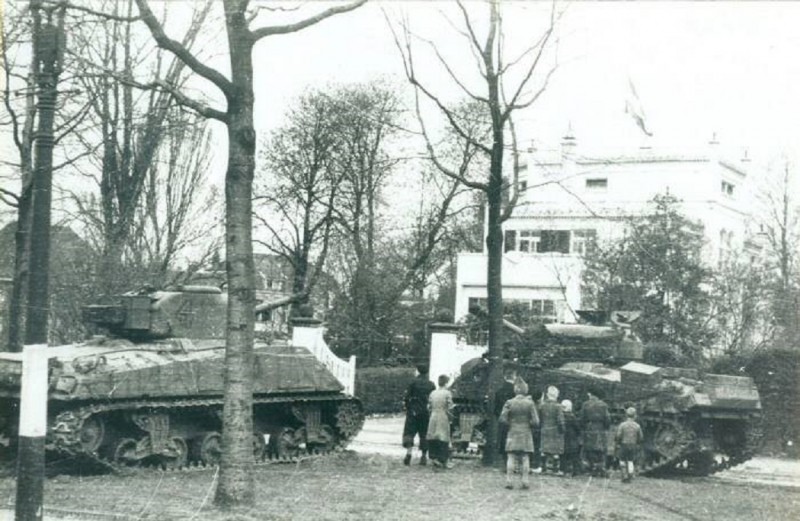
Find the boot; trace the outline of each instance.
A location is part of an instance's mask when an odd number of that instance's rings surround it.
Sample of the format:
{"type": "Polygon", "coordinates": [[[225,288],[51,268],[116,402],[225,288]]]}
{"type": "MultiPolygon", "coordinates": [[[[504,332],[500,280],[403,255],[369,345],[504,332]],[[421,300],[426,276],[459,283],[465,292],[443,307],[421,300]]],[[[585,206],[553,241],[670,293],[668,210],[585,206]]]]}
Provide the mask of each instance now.
{"type": "Polygon", "coordinates": [[[422,453],[419,463],[419,464],[423,466],[427,465],[427,455],[426,453],[422,453]]]}

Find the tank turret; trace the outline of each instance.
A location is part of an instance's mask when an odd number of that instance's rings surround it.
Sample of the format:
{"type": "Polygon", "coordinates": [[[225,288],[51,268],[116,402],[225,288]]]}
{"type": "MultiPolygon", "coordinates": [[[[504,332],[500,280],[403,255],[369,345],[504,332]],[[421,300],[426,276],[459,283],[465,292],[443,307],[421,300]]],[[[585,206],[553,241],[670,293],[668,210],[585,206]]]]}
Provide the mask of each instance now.
{"type": "Polygon", "coordinates": [[[84,322],[106,328],[112,335],[138,341],[161,339],[173,337],[200,338],[204,339],[225,338],[225,312],[227,304],[227,295],[218,288],[211,286],[181,286],[173,291],[145,291],[124,294],[116,298],[119,302],[111,305],[90,305],[83,308],[84,322]]]}

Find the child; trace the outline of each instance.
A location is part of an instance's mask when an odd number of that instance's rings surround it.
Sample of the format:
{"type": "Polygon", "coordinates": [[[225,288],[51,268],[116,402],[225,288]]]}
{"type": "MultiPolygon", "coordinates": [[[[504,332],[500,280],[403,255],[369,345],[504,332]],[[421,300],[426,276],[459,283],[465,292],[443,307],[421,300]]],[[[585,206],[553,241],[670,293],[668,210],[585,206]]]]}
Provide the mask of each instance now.
{"type": "Polygon", "coordinates": [[[580,451],[580,426],[576,417],[573,412],[573,406],[571,400],[563,400],[561,404],[564,414],[564,454],[562,460],[562,472],[567,475],[574,476],[581,472],[580,451]]]}
{"type": "Polygon", "coordinates": [[[620,463],[622,470],[622,481],[627,483],[631,481],[634,475],[635,471],[634,461],[636,460],[643,438],[643,434],[640,426],[634,419],[636,415],[636,411],[634,407],[629,407],[626,411],[627,419],[618,426],[616,434],[616,442],[620,463]]]}
{"type": "Polygon", "coordinates": [[[565,421],[564,412],[561,406],[557,401],[559,393],[558,389],[552,385],[547,388],[546,396],[540,407],[539,413],[541,429],[541,449],[543,456],[542,472],[551,472],[555,474],[560,471],[560,457],[564,452],[564,423],[565,421]]]}

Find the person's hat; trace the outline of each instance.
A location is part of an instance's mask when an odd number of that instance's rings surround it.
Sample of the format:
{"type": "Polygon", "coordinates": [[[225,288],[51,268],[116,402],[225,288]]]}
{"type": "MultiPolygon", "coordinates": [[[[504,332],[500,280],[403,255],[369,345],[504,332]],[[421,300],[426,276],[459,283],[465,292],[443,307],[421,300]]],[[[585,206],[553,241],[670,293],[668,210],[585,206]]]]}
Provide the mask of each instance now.
{"type": "Polygon", "coordinates": [[[566,412],[571,412],[573,408],[573,405],[571,401],[567,399],[566,399],[561,402],[562,409],[566,412]]]}
{"type": "Polygon", "coordinates": [[[636,416],[636,410],[634,407],[630,407],[626,409],[626,413],[627,417],[632,418],[636,416]]]}
{"type": "Polygon", "coordinates": [[[549,386],[546,391],[546,395],[549,400],[555,401],[557,400],[559,395],[559,391],[557,387],[553,386],[549,386]]]}

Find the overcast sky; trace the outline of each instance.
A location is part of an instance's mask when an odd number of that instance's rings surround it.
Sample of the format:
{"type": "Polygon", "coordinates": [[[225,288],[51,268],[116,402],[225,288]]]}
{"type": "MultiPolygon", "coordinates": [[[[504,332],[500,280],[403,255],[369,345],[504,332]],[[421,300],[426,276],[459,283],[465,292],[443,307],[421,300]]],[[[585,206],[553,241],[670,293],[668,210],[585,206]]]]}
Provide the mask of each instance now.
{"type": "MultiPolygon", "coordinates": [[[[644,2],[570,2],[557,32],[558,69],[547,91],[537,105],[523,114],[525,138],[556,145],[570,124],[580,144],[608,147],[639,146],[643,135],[624,111],[626,99],[631,98],[630,80],[635,86],[655,144],[693,146],[707,142],[715,132],[722,144],[751,149],[751,155],[773,155],[794,147],[800,134],[800,59],[799,2],[644,2]]],[[[369,4],[357,11],[327,21],[300,34],[261,43],[256,51],[259,128],[266,129],[278,122],[285,103],[306,86],[333,81],[361,81],[381,75],[393,77],[402,85],[402,64],[383,15],[384,8],[393,17],[405,11],[414,29],[448,46],[448,60],[468,67],[472,58],[441,15],[452,2],[393,2],[369,4]]],[[[544,2],[506,2],[504,7],[508,45],[520,47],[539,35],[537,28],[549,6],[544,2]]],[[[440,84],[442,92],[456,93],[455,86],[440,84]]],[[[483,9],[474,2],[467,2],[478,16],[483,9]]]]}
{"type": "MultiPolygon", "coordinates": [[[[690,152],[715,136],[736,155],[747,149],[754,160],[773,161],[784,156],[799,158],[800,114],[800,29],[800,2],[638,2],[559,2],[567,11],[559,23],[548,64],[557,59],[558,67],[547,90],[536,105],[517,116],[523,141],[535,140],[540,148],[555,147],[570,126],[581,150],[616,149],[640,146],[646,139],[625,110],[634,84],[652,136],[650,146],[673,145],[690,152]]],[[[463,41],[442,16],[459,21],[452,2],[385,1],[371,2],[356,11],[330,19],[297,34],[271,37],[257,44],[255,55],[256,127],[261,135],[280,124],[287,105],[308,87],[334,82],[367,81],[381,76],[408,90],[400,58],[386,20],[407,16],[414,31],[436,41],[452,67],[464,72],[473,71],[473,59],[463,41]]],[[[504,2],[505,31],[510,55],[537,39],[550,6],[547,1],[504,2]]],[[[220,25],[206,33],[203,52],[213,66],[225,69],[227,62],[220,25]]],[[[421,67],[420,75],[444,96],[454,100],[459,94],[456,86],[443,80],[442,71],[421,67]]],[[[225,148],[221,139],[212,179],[219,183],[224,175],[225,148]]],[[[466,1],[476,20],[485,16],[486,8],[481,2],[466,1]]],[[[188,13],[186,1],[176,0],[166,3],[172,13],[188,13]]],[[[304,9],[317,12],[331,3],[305,2],[304,9]]],[[[173,14],[168,29],[181,28],[173,14]]],[[[15,153],[4,138],[3,153],[15,153]]],[[[180,39],[180,30],[171,35],[180,39]]]]}

